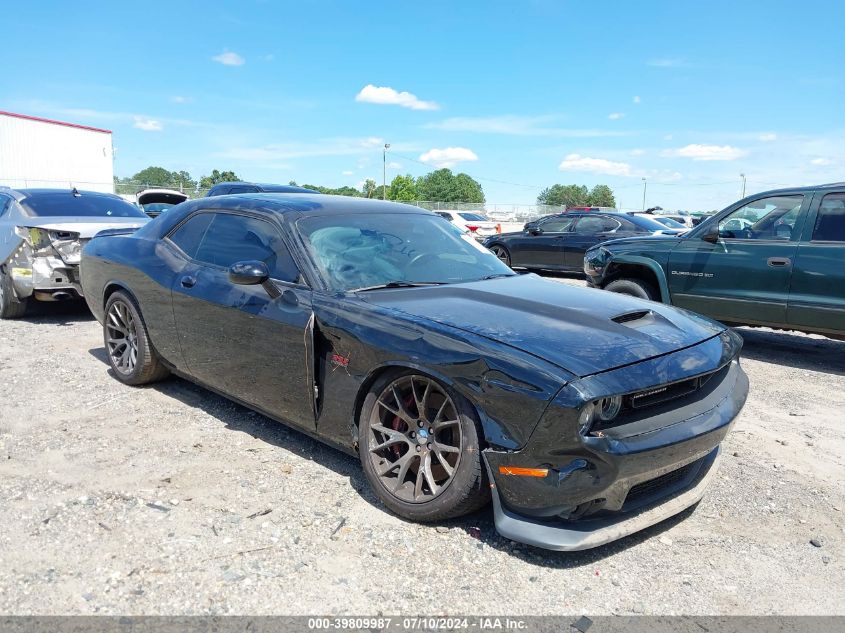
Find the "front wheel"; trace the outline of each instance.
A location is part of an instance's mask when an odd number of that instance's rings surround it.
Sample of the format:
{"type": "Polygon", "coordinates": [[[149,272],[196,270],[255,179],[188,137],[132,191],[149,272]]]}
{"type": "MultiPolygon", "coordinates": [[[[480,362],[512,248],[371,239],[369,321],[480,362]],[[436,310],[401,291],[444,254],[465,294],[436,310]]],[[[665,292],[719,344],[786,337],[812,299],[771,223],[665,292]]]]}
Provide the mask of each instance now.
{"type": "Polygon", "coordinates": [[[130,385],[142,385],[161,380],[170,374],[151,345],[145,323],[133,298],[120,290],[111,295],[106,303],[103,328],[104,342],[110,366],[119,380],[130,385]]]}
{"type": "Polygon", "coordinates": [[[511,266],[511,260],[510,255],[507,249],[503,246],[496,244],[490,247],[491,252],[496,255],[497,258],[510,268],[511,266]]]}
{"type": "Polygon", "coordinates": [[[654,301],[659,301],[659,296],[657,290],[649,283],[640,279],[630,278],[616,279],[605,286],[606,290],[654,301]]]}
{"type": "Polygon", "coordinates": [[[359,454],[364,472],[375,493],[388,508],[400,516],[415,521],[435,521],[453,518],[472,512],[487,503],[490,496],[486,473],[481,462],[477,419],[471,407],[461,398],[439,382],[427,376],[408,371],[398,374],[388,374],[377,380],[365,399],[359,422],[359,454]]]}

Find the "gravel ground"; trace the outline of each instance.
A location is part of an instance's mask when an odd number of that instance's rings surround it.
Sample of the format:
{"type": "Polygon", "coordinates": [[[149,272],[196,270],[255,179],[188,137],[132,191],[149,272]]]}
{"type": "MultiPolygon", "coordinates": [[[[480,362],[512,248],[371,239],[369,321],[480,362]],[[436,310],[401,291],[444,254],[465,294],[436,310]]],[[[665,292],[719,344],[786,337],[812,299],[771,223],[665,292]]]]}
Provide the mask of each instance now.
{"type": "Polygon", "coordinates": [[[380,508],[353,459],[183,380],[173,379],[148,388],[127,388],[108,374],[99,326],[82,306],[58,306],[23,320],[0,323],[0,614],[395,614],[399,613],[460,614],[845,614],[845,429],[845,343],[805,335],[745,329],[744,366],[752,381],[749,401],[726,444],[719,477],[697,508],[637,535],[589,552],[561,555],[518,545],[496,536],[489,509],[463,519],[431,527],[404,522],[380,508]]]}

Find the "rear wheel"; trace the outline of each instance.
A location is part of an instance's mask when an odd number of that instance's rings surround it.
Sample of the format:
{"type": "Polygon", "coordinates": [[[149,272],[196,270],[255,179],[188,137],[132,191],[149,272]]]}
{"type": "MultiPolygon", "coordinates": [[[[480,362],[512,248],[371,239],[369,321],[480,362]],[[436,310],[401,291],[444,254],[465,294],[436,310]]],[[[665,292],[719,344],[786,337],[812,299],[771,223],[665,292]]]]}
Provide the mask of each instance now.
{"type": "Polygon", "coordinates": [[[501,245],[496,244],[490,247],[491,252],[497,256],[497,258],[509,267],[511,266],[511,260],[509,252],[505,247],[501,245]]]}
{"type": "Polygon", "coordinates": [[[409,371],[385,376],[376,381],[364,402],[359,423],[359,453],[365,474],[375,493],[390,510],[407,519],[418,521],[436,521],[460,516],[476,510],[488,502],[490,494],[480,456],[478,426],[474,411],[464,400],[433,378],[409,371]]]}
{"type": "Polygon", "coordinates": [[[634,278],[623,278],[612,281],[604,287],[606,290],[654,301],[659,301],[659,294],[652,284],[643,280],[634,278]]]}
{"type": "Polygon", "coordinates": [[[18,318],[24,315],[26,311],[28,301],[25,299],[18,301],[14,293],[11,277],[8,273],[8,266],[0,266],[0,318],[5,319],[11,319],[18,318]]]}
{"type": "Polygon", "coordinates": [[[169,375],[169,370],[163,364],[150,343],[146,327],[134,300],[126,293],[119,291],[110,296],[105,307],[105,317],[103,326],[104,342],[110,365],[119,381],[132,385],[142,385],[160,380],[169,375]]]}

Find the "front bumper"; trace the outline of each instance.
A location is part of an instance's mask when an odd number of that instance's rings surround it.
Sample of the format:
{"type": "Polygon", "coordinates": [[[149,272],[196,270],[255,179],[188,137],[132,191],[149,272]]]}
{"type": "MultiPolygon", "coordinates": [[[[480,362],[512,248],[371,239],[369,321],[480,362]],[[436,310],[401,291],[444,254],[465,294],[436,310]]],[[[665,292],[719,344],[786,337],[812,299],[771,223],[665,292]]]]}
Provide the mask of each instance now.
{"type": "Polygon", "coordinates": [[[504,507],[495,485],[492,489],[495,527],[500,534],[509,539],[541,548],[558,551],[577,551],[600,546],[640,531],[675,515],[697,503],[716,474],[720,447],[716,448],[692,464],[682,478],[669,490],[664,489],[628,512],[621,512],[596,518],[564,523],[552,523],[518,515],[504,507]]]}
{"type": "Polygon", "coordinates": [[[589,548],[619,538],[674,515],[699,500],[712,474],[719,447],[747,399],[748,379],[735,358],[722,366],[717,339],[698,346],[634,366],[582,379],[577,386],[559,393],[526,445],[518,451],[486,449],[483,453],[493,484],[496,526],[499,532],[511,539],[551,549],[565,550],[589,548]],[[633,385],[642,383],[642,372],[654,376],[679,376],[680,368],[697,364],[709,368],[709,379],[696,391],[667,402],[629,413],[622,423],[582,437],[577,431],[577,404],[571,400],[574,393],[628,393],[633,385]],[[545,470],[546,475],[530,476],[514,475],[511,468],[545,470]]]}

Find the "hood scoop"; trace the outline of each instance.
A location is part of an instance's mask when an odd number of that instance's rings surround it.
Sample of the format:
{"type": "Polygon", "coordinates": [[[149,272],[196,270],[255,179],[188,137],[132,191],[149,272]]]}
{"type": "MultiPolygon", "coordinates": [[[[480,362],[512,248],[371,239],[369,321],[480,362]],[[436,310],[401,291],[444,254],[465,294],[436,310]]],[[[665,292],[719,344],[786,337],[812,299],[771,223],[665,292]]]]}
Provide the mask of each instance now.
{"type": "Polygon", "coordinates": [[[611,320],[618,324],[625,325],[629,327],[635,327],[650,324],[654,322],[654,313],[650,310],[641,310],[624,313],[611,318],[611,320]]]}

